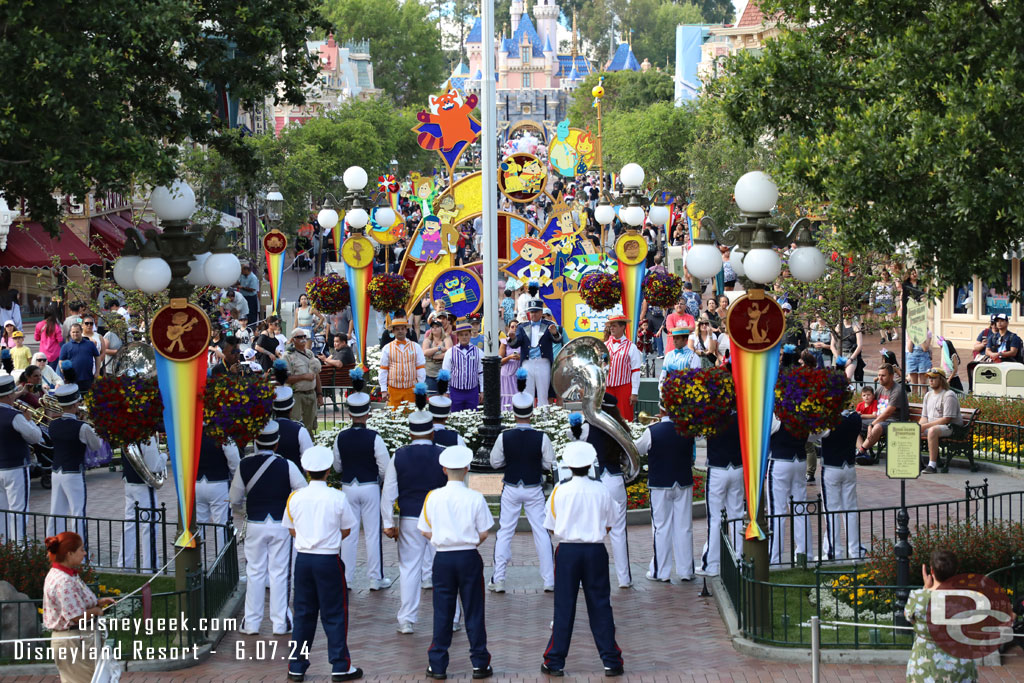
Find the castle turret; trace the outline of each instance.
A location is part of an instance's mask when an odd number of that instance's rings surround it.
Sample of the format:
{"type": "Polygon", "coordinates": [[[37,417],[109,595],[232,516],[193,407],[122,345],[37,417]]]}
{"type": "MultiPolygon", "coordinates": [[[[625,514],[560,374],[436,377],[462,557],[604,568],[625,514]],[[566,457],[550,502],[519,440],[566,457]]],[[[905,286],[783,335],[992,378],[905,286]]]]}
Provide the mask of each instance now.
{"type": "Polygon", "coordinates": [[[512,0],[510,7],[511,32],[513,36],[518,28],[521,16],[524,14],[525,8],[523,0],[512,0]]]}
{"type": "Polygon", "coordinates": [[[556,0],[536,0],[533,9],[537,31],[543,45],[546,41],[550,41],[553,51],[557,53],[558,45],[557,24],[560,11],[556,0]]]}

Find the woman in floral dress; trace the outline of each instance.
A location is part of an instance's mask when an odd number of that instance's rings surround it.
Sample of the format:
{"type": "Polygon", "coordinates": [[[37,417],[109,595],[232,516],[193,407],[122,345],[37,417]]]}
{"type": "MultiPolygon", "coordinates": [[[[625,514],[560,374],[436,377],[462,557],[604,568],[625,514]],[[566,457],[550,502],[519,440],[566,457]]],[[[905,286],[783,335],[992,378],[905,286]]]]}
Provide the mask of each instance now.
{"type": "Polygon", "coordinates": [[[517,332],[518,321],[513,319],[507,326],[507,333],[501,338],[499,352],[501,359],[501,402],[502,410],[512,410],[512,396],[517,392],[516,373],[521,365],[520,354],[514,349],[508,349],[507,344],[508,339],[515,336],[517,332]]]}
{"type": "Polygon", "coordinates": [[[973,660],[958,658],[944,651],[932,638],[928,622],[930,599],[935,591],[947,589],[946,582],[957,574],[957,560],[955,555],[947,550],[935,550],[930,557],[931,568],[922,565],[924,588],[910,592],[905,608],[905,616],[914,626],[915,640],[906,669],[906,680],[910,683],[964,683],[978,680],[978,671],[973,660]]]}

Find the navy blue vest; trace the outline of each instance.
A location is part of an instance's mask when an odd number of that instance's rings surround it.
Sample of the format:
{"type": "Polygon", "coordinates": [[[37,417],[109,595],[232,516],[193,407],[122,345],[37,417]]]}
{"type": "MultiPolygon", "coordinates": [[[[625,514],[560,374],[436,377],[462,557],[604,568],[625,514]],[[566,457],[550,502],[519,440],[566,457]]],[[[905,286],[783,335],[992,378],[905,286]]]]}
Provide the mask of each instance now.
{"type": "Polygon", "coordinates": [[[201,441],[200,454],[197,473],[197,481],[205,477],[209,482],[230,480],[231,475],[223,448],[215,439],[203,434],[201,441]]]}
{"type": "Polygon", "coordinates": [[[444,447],[454,446],[458,445],[458,438],[459,434],[455,430],[445,427],[439,430],[435,430],[434,437],[434,444],[444,447]]]}
{"type": "Polygon", "coordinates": [[[341,457],[341,479],[344,484],[359,483],[372,483],[378,481],[378,470],[374,452],[374,446],[378,433],[360,423],[338,433],[335,445],[341,457]]]}
{"type": "Polygon", "coordinates": [[[5,407],[0,409],[0,443],[4,444],[0,452],[0,469],[10,469],[24,466],[29,459],[29,446],[13,426],[13,421],[15,417],[21,414],[19,411],[5,407]]]}
{"type": "Polygon", "coordinates": [[[295,463],[298,468],[302,471],[301,462],[301,455],[299,445],[298,436],[300,429],[304,426],[302,423],[286,418],[275,418],[279,426],[279,442],[276,449],[277,454],[295,463]]]}
{"type": "Polygon", "coordinates": [[[74,418],[62,417],[52,421],[49,426],[49,434],[54,447],[53,469],[65,472],[77,472],[84,471],[84,458],[87,448],[81,440],[80,433],[83,422],[74,418]]]}
{"type": "Polygon", "coordinates": [[[707,466],[712,467],[742,467],[742,456],[739,425],[737,416],[733,414],[728,423],[724,425],[716,435],[707,439],[707,466]]]}
{"type": "Polygon", "coordinates": [[[148,485],[146,481],[141,477],[127,458],[122,458],[123,470],[123,478],[126,483],[148,485]]]}
{"type": "Polygon", "coordinates": [[[439,457],[444,448],[433,444],[411,444],[397,450],[394,457],[398,488],[397,501],[401,517],[416,517],[420,515],[425,498],[429,491],[446,485],[447,479],[439,462],[439,457]]]}
{"type": "Polygon", "coordinates": [[[261,452],[242,459],[239,465],[242,483],[246,486],[267,457],[275,458],[275,462],[262,474],[252,489],[246,496],[246,513],[249,520],[260,522],[264,521],[269,517],[276,521],[282,521],[286,504],[291,491],[288,461],[271,453],[261,452]]]}
{"type": "Polygon", "coordinates": [[[590,423],[586,441],[594,447],[597,454],[599,468],[598,477],[605,471],[611,474],[622,474],[620,455],[621,447],[607,432],[590,423]]]}
{"type": "Polygon", "coordinates": [[[806,460],[806,439],[799,439],[790,434],[784,425],[770,437],[770,458],[776,460],[806,460]]]}
{"type": "Polygon", "coordinates": [[[511,485],[538,486],[542,483],[543,469],[542,465],[543,459],[542,448],[544,433],[532,428],[517,428],[505,430],[501,435],[503,452],[505,457],[505,471],[503,481],[511,485]]]}
{"type": "Polygon", "coordinates": [[[841,422],[822,440],[821,449],[822,464],[825,466],[838,467],[855,464],[856,448],[856,441],[861,429],[862,421],[860,413],[852,412],[842,418],[841,422]]]}
{"type": "Polygon", "coordinates": [[[692,470],[694,439],[680,435],[672,422],[661,421],[650,426],[651,444],[648,454],[648,487],[653,488],[671,488],[677,484],[683,488],[693,485],[692,470]]]}

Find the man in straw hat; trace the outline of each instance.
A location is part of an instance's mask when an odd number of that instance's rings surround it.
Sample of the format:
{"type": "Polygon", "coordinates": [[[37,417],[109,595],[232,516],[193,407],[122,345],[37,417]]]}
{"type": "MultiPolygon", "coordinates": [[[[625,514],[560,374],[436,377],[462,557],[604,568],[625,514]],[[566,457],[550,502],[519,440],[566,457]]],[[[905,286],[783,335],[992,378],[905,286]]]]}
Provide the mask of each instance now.
{"type": "Polygon", "coordinates": [[[425,359],[421,345],[407,340],[408,322],[405,318],[393,318],[390,324],[390,330],[394,339],[384,346],[381,355],[379,371],[379,381],[383,398],[393,410],[404,402],[414,403],[414,385],[425,381],[425,359]]]}
{"type": "Polygon", "coordinates": [[[462,320],[456,327],[457,344],[446,351],[442,361],[442,370],[448,370],[451,374],[449,389],[451,400],[451,412],[459,412],[465,410],[475,410],[482,399],[483,370],[482,365],[482,350],[471,343],[472,327],[468,321],[462,320]]]}
{"type": "Polygon", "coordinates": [[[291,616],[288,608],[291,579],[292,539],[283,522],[286,504],[291,492],[306,487],[306,479],[295,464],[275,453],[279,440],[279,427],[276,421],[270,420],[255,440],[256,452],[242,459],[232,481],[229,497],[231,504],[240,513],[244,502],[246,522],[244,545],[247,581],[244,622],[241,632],[247,635],[257,635],[264,615],[265,589],[269,582],[270,596],[270,614],[274,635],[285,635],[291,631],[291,616]]]}
{"type": "Polygon", "coordinates": [[[290,655],[287,678],[291,681],[302,681],[309,666],[308,655],[312,648],[319,613],[324,627],[328,648],[328,658],[332,667],[331,681],[346,681],[362,678],[362,670],[352,665],[347,643],[348,612],[347,607],[347,585],[344,562],[338,560],[339,551],[344,540],[358,522],[345,493],[327,486],[326,479],[334,461],[331,450],[323,446],[314,446],[304,452],[301,458],[302,467],[310,476],[309,486],[290,494],[287,500],[282,525],[294,540],[297,553],[295,564],[295,621],[292,633],[295,649],[290,655]]]}
{"type": "MultiPolygon", "coordinates": [[[[52,483],[50,515],[57,516],[85,517],[87,503],[85,454],[87,450],[100,450],[102,443],[92,426],[76,417],[81,398],[78,384],[64,384],[55,391],[57,402],[63,410],[62,416],[50,422],[49,433],[53,446],[52,483]]],[[[67,530],[65,521],[58,522],[52,517],[48,524],[48,535],[53,535],[57,532],[67,530]]],[[[76,531],[88,543],[84,522],[76,522],[76,531]]]]}
{"type": "Polygon", "coordinates": [[[952,427],[962,425],[962,416],[959,401],[956,395],[950,388],[946,374],[942,369],[932,367],[926,374],[931,389],[924,397],[920,421],[922,437],[926,438],[928,446],[929,464],[921,471],[928,474],[935,473],[937,469],[939,449],[939,439],[952,435],[952,427]]]}
{"type": "Polygon", "coordinates": [[[494,521],[483,495],[466,487],[465,478],[473,457],[472,451],[464,446],[449,446],[442,451],[438,459],[447,478],[447,485],[427,493],[417,523],[417,528],[436,550],[433,566],[433,637],[428,653],[429,664],[425,674],[430,678],[445,679],[457,605],[460,598],[464,610],[474,679],[486,678],[493,675],[486,643],[484,620],[483,562],[477,547],[485,540],[494,521]]]}
{"type": "Polygon", "coordinates": [[[691,369],[701,369],[702,365],[700,357],[688,346],[689,335],[693,332],[693,328],[685,323],[681,323],[670,331],[673,347],[665,356],[659,380],[659,390],[669,371],[679,371],[691,369]]]}
{"type": "Polygon", "coordinates": [[[637,401],[641,370],[643,363],[643,355],[632,341],[625,336],[626,326],[630,321],[627,316],[619,314],[608,318],[609,337],[606,343],[610,356],[606,392],[612,394],[617,399],[620,412],[626,421],[632,421],[634,416],[634,407],[637,401]]]}
{"type": "MultiPolygon", "coordinates": [[[[12,376],[3,374],[0,378],[0,443],[4,444],[0,452],[0,509],[28,512],[29,506],[29,474],[30,446],[42,442],[43,437],[41,429],[13,406],[16,385],[12,376]]],[[[19,540],[25,538],[26,517],[22,515],[8,517],[5,527],[5,540],[19,540]]]]}

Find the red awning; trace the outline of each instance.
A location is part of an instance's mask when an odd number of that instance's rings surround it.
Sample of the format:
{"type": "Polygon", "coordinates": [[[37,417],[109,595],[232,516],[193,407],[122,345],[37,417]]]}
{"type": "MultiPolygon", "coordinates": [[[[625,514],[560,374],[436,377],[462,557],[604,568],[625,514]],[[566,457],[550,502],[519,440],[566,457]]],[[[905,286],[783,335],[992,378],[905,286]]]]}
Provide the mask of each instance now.
{"type": "Polygon", "coordinates": [[[98,265],[102,263],[101,257],[92,251],[72,231],[67,225],[62,224],[59,239],[52,237],[39,222],[20,222],[11,226],[7,248],[0,253],[0,267],[25,268],[47,268],[52,266],[52,257],[58,257],[62,266],[81,265],[85,266],[98,265]]]}
{"type": "Polygon", "coordinates": [[[163,231],[159,227],[144,221],[140,221],[137,227],[132,220],[132,216],[130,211],[124,211],[117,213],[105,214],[104,218],[125,232],[135,226],[144,233],[148,230],[156,230],[158,233],[163,231]]]}
{"type": "Polygon", "coordinates": [[[107,220],[103,217],[90,218],[90,244],[95,252],[107,260],[114,260],[119,257],[126,240],[124,231],[107,220]]]}

